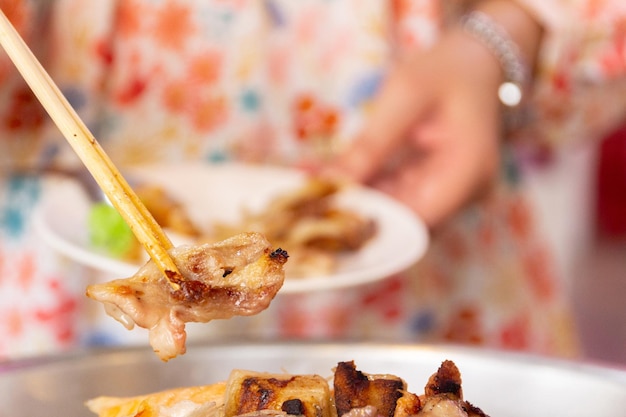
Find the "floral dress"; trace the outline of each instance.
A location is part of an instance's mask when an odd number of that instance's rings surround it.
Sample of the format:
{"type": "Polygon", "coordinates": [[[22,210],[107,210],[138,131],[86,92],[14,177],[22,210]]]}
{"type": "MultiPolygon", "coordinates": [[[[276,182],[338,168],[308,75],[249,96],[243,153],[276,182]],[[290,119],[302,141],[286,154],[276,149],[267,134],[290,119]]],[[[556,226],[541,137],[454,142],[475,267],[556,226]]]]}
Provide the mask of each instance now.
{"type": "MultiPolygon", "coordinates": [[[[17,26],[115,163],[121,167],[159,162],[203,161],[208,164],[236,161],[287,166],[306,159],[324,161],[351,139],[361,126],[393,55],[403,48],[426,48],[433,44],[444,26],[458,20],[463,5],[427,0],[215,0],[200,2],[177,0],[76,1],[0,0],[0,6],[17,26]]],[[[576,355],[578,343],[569,304],[568,283],[574,251],[561,246],[576,239],[553,231],[532,186],[566,164],[567,156],[601,136],[620,121],[626,108],[626,6],[617,1],[565,0],[557,1],[519,0],[544,24],[545,32],[532,99],[532,121],[502,148],[505,158],[500,184],[491,196],[462,212],[433,239],[427,255],[411,268],[382,281],[357,288],[278,297],[264,314],[236,321],[238,326],[215,326],[226,334],[235,327],[244,335],[265,338],[354,339],[465,344],[554,355],[576,355]]],[[[54,253],[33,232],[32,215],[46,190],[46,176],[33,175],[37,168],[80,164],[5,56],[0,53],[0,187],[0,356],[17,356],[103,343],[125,343],[129,340],[95,332],[85,313],[85,271],[54,253]]]]}

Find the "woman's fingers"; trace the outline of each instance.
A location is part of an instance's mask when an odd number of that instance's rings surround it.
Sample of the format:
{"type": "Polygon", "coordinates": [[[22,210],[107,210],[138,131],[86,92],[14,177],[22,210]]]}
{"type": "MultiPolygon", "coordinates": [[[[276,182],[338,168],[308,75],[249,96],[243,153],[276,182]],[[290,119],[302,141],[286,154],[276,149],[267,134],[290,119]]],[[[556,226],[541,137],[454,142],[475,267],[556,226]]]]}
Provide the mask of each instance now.
{"type": "Polygon", "coordinates": [[[480,106],[480,100],[474,100],[476,113],[466,110],[466,106],[451,105],[441,110],[438,116],[415,127],[396,161],[395,169],[384,171],[372,181],[372,185],[391,195],[406,204],[419,214],[430,227],[436,227],[454,214],[483,192],[497,175],[499,164],[498,108],[487,105],[480,106]]]}
{"type": "Polygon", "coordinates": [[[322,174],[337,176],[360,182],[367,182],[388,163],[390,157],[406,138],[411,128],[423,115],[427,111],[432,94],[425,88],[418,88],[424,83],[414,71],[410,63],[400,63],[390,73],[374,103],[373,107],[361,132],[347,148],[336,159],[323,169],[322,174]]]}

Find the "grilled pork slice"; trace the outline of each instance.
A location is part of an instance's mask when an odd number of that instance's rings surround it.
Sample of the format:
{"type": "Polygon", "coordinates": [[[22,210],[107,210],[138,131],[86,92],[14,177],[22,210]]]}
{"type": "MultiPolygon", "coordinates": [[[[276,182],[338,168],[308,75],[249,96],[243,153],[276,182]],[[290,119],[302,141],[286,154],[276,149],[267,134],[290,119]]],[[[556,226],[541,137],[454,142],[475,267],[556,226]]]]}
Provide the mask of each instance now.
{"type": "Polygon", "coordinates": [[[327,274],[336,267],[336,261],[339,254],[354,252],[362,248],[376,235],[378,227],[376,221],[355,211],[338,207],[335,201],[338,193],[342,188],[339,183],[319,178],[310,178],[300,187],[275,197],[262,211],[242,213],[242,219],[234,224],[220,223],[213,225],[211,234],[203,238],[207,241],[223,238],[234,234],[241,230],[254,231],[264,234],[269,240],[288,250],[292,257],[287,267],[288,277],[303,277],[327,274]]]}
{"type": "Polygon", "coordinates": [[[320,249],[336,253],[355,251],[359,249],[376,234],[377,226],[375,221],[364,217],[354,212],[336,209],[329,209],[321,215],[304,217],[292,226],[284,238],[286,242],[294,245],[320,249]]]}
{"type": "Polygon", "coordinates": [[[474,406],[468,402],[463,400],[462,383],[460,372],[453,361],[446,360],[430,378],[425,387],[425,392],[422,398],[422,410],[416,415],[422,417],[487,417],[485,413],[479,408],[474,406]]]}
{"type": "Polygon", "coordinates": [[[284,265],[288,257],[287,253],[281,249],[273,250],[266,238],[258,233],[243,233],[213,244],[177,247],[169,251],[184,279],[177,282],[181,288],[175,291],[155,264],[150,260],[131,278],[116,280],[103,284],[92,285],[87,288],[87,296],[103,303],[107,313],[130,329],[137,325],[149,330],[150,343],[157,355],[165,361],[185,352],[185,322],[207,322],[214,319],[226,319],[236,315],[254,315],[267,308],[284,282],[284,265]]]}
{"type": "Polygon", "coordinates": [[[276,196],[262,210],[253,212],[247,211],[243,212],[241,220],[234,224],[222,223],[215,223],[212,237],[219,239],[229,236],[243,230],[248,230],[260,232],[273,241],[278,240],[282,241],[286,240],[291,228],[304,218],[323,216],[325,212],[331,208],[331,196],[339,191],[339,186],[334,182],[323,180],[311,179],[302,186],[276,196]]]}
{"type": "Polygon", "coordinates": [[[86,405],[90,411],[101,417],[177,417],[181,416],[188,417],[196,416],[211,417],[221,417],[224,405],[225,381],[212,385],[193,387],[178,388],[136,397],[112,397],[102,396],[87,401],[86,405]]]}
{"type": "MultiPolygon", "coordinates": [[[[375,412],[374,416],[389,417],[403,417],[415,414],[420,408],[420,401],[417,396],[406,391],[406,382],[395,375],[383,375],[367,374],[357,370],[354,361],[340,362],[335,369],[333,385],[335,403],[338,416],[342,417],[353,410],[369,407],[371,412],[375,412]]],[[[369,411],[363,414],[369,415],[369,411]]]]}
{"type": "Polygon", "coordinates": [[[229,377],[226,390],[226,401],[224,417],[233,417],[241,415],[268,415],[267,411],[273,411],[277,414],[310,417],[334,417],[330,389],[326,380],[319,375],[298,375],[259,373],[250,371],[234,370],[229,377]]]}

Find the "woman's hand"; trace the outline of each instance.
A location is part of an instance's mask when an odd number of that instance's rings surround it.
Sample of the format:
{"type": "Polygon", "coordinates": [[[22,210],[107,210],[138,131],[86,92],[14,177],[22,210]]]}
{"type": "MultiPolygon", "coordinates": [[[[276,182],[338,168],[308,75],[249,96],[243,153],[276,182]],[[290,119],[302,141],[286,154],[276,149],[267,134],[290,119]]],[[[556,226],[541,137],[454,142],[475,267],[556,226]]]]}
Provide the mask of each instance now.
{"type": "MultiPolygon", "coordinates": [[[[410,206],[432,227],[436,227],[478,196],[489,187],[499,170],[499,148],[501,136],[501,113],[497,90],[503,79],[502,71],[496,58],[485,46],[457,26],[445,33],[437,44],[427,51],[417,52],[398,61],[391,70],[361,133],[341,155],[321,171],[326,175],[337,176],[368,184],[380,189],[410,206]]],[[[512,2],[486,2],[487,9],[497,14],[503,12],[504,19],[513,17],[512,2]]],[[[537,30],[537,45],[540,28],[523,12],[518,10],[529,22],[529,30],[537,30]]],[[[512,35],[524,35],[523,27],[516,26],[512,35]]],[[[521,20],[515,20],[516,25],[523,24],[521,20]]]]}

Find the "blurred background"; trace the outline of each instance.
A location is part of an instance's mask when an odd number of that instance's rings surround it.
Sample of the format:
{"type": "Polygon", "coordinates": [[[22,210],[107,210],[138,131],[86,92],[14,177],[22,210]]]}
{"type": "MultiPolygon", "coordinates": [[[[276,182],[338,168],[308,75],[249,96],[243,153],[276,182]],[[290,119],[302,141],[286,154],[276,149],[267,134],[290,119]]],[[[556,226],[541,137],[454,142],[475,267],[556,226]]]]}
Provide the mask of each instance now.
{"type": "Polygon", "coordinates": [[[575,301],[577,319],[582,333],[586,353],[589,358],[617,363],[626,365],[626,271],[626,127],[617,130],[601,142],[598,149],[593,186],[595,190],[594,223],[594,235],[593,244],[580,260],[573,287],[573,297],[575,301]]]}

